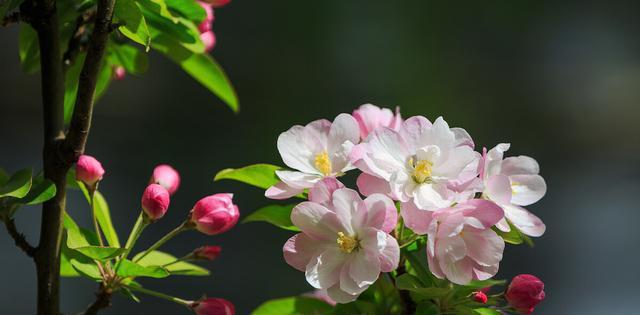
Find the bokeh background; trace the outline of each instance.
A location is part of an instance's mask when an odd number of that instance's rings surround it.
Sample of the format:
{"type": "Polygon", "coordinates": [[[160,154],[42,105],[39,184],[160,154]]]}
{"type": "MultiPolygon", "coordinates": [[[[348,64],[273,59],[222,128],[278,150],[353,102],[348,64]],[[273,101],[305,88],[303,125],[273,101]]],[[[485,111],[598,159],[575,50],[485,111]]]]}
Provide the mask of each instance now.
{"type": "MultiPolygon", "coordinates": [[[[275,143],[278,134],[294,124],[304,124],[317,118],[331,118],[367,102],[390,107],[400,106],[405,117],[422,114],[433,119],[442,114],[452,125],[466,128],[479,146],[511,141],[510,155],[533,155],[540,163],[549,188],[546,198],[529,208],[547,222],[547,233],[536,241],[535,248],[508,246],[498,278],[509,278],[519,273],[534,273],[546,282],[547,299],[538,308],[537,314],[637,314],[640,207],[640,30],[640,2],[532,1],[246,1],[237,0],[215,13],[218,45],[213,54],[225,68],[238,91],[242,108],[237,116],[169,61],[152,52],[149,73],[114,83],[97,105],[87,152],[101,159],[108,173],[100,187],[110,203],[118,232],[125,238],[139,211],[139,198],[156,163],[171,163],[182,173],[183,183],[167,216],[146,231],[139,244],[148,245],[179,223],[198,198],[216,192],[233,192],[244,216],[269,203],[260,190],[233,182],[212,182],[217,170],[262,162],[281,164],[275,143]]],[[[214,275],[203,278],[176,278],[166,281],[144,280],[144,285],[179,296],[195,299],[204,293],[233,300],[240,314],[247,314],[264,300],[310,291],[302,274],[285,265],[280,250],[290,233],[262,223],[241,224],[226,234],[210,237],[195,233],[183,234],[164,248],[179,255],[203,244],[222,244],[224,254],[210,265],[214,275]]],[[[11,172],[29,165],[40,165],[42,134],[38,75],[23,75],[17,61],[17,26],[0,29],[0,99],[0,165],[11,172]]],[[[35,310],[35,274],[32,262],[16,249],[4,231],[0,235],[0,314],[32,314],[35,310]]],[[[188,314],[182,307],[147,296],[140,305],[118,296],[105,314],[188,314]]],[[[83,279],[63,279],[62,302],[64,313],[77,313],[92,300],[96,285],[83,279]]],[[[26,209],[17,215],[18,226],[34,242],[39,232],[39,209],[26,209]]],[[[79,221],[89,224],[87,207],[77,192],[71,192],[69,210],[79,221]]]]}

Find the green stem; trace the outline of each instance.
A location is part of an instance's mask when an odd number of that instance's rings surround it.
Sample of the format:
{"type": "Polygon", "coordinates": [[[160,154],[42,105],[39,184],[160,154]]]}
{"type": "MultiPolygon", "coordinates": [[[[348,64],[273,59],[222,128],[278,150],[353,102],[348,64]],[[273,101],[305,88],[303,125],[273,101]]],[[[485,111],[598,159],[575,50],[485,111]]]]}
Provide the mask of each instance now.
{"type": "MultiPolygon", "coordinates": [[[[125,246],[125,251],[122,255],[119,260],[120,261],[125,260],[131,251],[136,242],[144,229],[149,223],[145,218],[144,212],[141,212],[130,234],[125,246]]],[[[116,267],[117,272],[119,265],[119,261],[116,267]]]]}
{"type": "Polygon", "coordinates": [[[411,236],[408,241],[404,242],[400,247],[400,249],[404,248],[410,245],[414,242],[419,239],[420,235],[414,234],[416,235],[411,236]]]}
{"type": "Polygon", "coordinates": [[[95,213],[95,204],[94,200],[95,192],[97,189],[97,182],[95,187],[91,187],[85,186],[88,190],[90,207],[91,209],[93,222],[96,234],[98,238],[100,246],[104,247],[104,242],[102,236],[101,230],[95,213]]]}
{"type": "Polygon", "coordinates": [[[132,262],[136,262],[139,261],[153,251],[157,250],[160,247],[168,241],[182,232],[188,229],[187,222],[185,222],[167,234],[146,250],[132,262]]]}
{"type": "Polygon", "coordinates": [[[188,306],[192,304],[194,302],[175,297],[162,293],[142,288],[143,287],[133,286],[124,286],[127,288],[133,291],[141,292],[142,293],[156,297],[180,304],[188,307],[188,306]]]}

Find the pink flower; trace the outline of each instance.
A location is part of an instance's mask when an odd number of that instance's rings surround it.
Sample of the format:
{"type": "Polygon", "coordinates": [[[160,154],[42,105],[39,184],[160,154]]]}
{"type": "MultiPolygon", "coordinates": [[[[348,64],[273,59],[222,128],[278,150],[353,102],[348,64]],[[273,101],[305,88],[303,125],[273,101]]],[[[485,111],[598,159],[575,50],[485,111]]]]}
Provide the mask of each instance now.
{"type": "Polygon", "coordinates": [[[211,4],[201,1],[197,1],[197,2],[204,10],[206,14],[205,19],[199,24],[198,28],[201,34],[202,33],[203,33],[211,30],[211,27],[214,20],[214,12],[211,4]]]}
{"type": "Polygon", "coordinates": [[[198,259],[209,260],[214,260],[220,255],[221,251],[221,247],[219,246],[203,246],[193,251],[194,258],[198,259]]]}
{"type": "Polygon", "coordinates": [[[485,280],[491,278],[497,273],[505,245],[503,240],[490,228],[503,218],[503,210],[491,201],[479,199],[474,199],[457,204],[452,207],[432,212],[419,209],[413,203],[409,202],[402,204],[402,215],[406,222],[413,222],[408,227],[418,234],[428,234],[427,249],[428,264],[431,271],[435,276],[441,279],[445,278],[456,284],[464,285],[473,280],[485,280]]]}
{"type": "Polygon", "coordinates": [[[193,302],[190,306],[194,312],[198,315],[235,315],[235,308],[233,304],[227,300],[219,298],[207,298],[199,301],[193,302]]]}
{"type": "Polygon", "coordinates": [[[219,193],[203,198],[196,203],[192,211],[191,221],[195,224],[197,229],[201,232],[210,235],[220,234],[229,230],[237,223],[240,215],[238,207],[232,203],[233,194],[227,193],[219,193]]]}
{"type": "Polygon", "coordinates": [[[201,41],[202,41],[205,47],[205,52],[209,52],[214,48],[216,43],[216,39],[215,34],[211,31],[207,31],[200,34],[201,41]]]}
{"type": "Polygon", "coordinates": [[[113,78],[116,80],[122,80],[124,79],[126,75],[126,71],[124,67],[120,66],[115,66],[113,69],[113,78]]]}
{"type": "Polygon", "coordinates": [[[180,184],[180,177],[178,172],[172,167],[166,164],[162,164],[155,167],[153,171],[150,183],[155,183],[160,185],[167,189],[167,190],[171,195],[176,192],[180,184]]]}
{"type": "Polygon", "coordinates": [[[382,229],[387,215],[395,206],[390,198],[382,195],[372,195],[363,201],[355,190],[343,188],[333,191],[331,203],[326,206],[312,201],[302,202],[294,208],[291,214],[291,220],[302,232],[291,237],[284,246],[283,250],[285,259],[289,265],[305,273],[307,281],[315,288],[325,290],[330,298],[339,303],[347,303],[352,301],[378,279],[380,272],[389,272],[397,268],[399,260],[399,247],[396,240],[382,229]]]}
{"type": "Polygon", "coordinates": [[[81,155],[76,163],[76,180],[82,182],[89,187],[95,187],[96,183],[102,179],[105,172],[101,164],[98,160],[91,156],[87,155],[81,155]]]}
{"type": "Polygon", "coordinates": [[[526,274],[521,274],[513,278],[506,292],[505,297],[509,304],[514,308],[523,314],[531,314],[534,310],[535,306],[545,299],[544,284],[539,278],[532,275],[526,274]]]}
{"type": "Polygon", "coordinates": [[[142,207],[148,218],[152,220],[156,220],[162,218],[165,214],[169,206],[170,202],[170,196],[167,190],[163,186],[155,184],[148,185],[143,194],[141,204],[142,202],[142,207]]]}
{"type": "Polygon", "coordinates": [[[491,200],[498,204],[505,212],[505,218],[495,226],[505,232],[511,231],[507,220],[526,235],[537,237],[543,235],[546,229],[545,225],[539,218],[522,207],[535,203],[546,194],[546,184],[544,180],[539,174],[539,166],[535,159],[525,156],[503,158],[504,152],[509,149],[510,144],[502,143],[487,152],[484,150],[481,175],[484,185],[483,197],[491,200]]]}
{"type": "Polygon", "coordinates": [[[464,129],[452,128],[440,117],[432,124],[425,117],[415,116],[406,120],[397,131],[387,128],[376,129],[364,142],[354,147],[350,154],[351,162],[365,173],[357,181],[359,189],[366,194],[377,192],[387,194],[402,202],[413,202],[417,208],[427,210],[435,210],[448,207],[455,203],[472,198],[477,189],[473,183],[477,183],[478,165],[481,157],[479,153],[473,151],[473,141],[464,129]]]}
{"type": "Polygon", "coordinates": [[[383,109],[371,104],[363,104],[358,109],[354,110],[352,114],[358,123],[360,131],[360,136],[362,140],[366,139],[370,132],[382,127],[387,127],[396,130],[402,125],[402,118],[397,107],[395,115],[389,109],[385,108],[383,109]]]}
{"type": "Polygon", "coordinates": [[[328,177],[336,177],[353,168],[349,163],[348,156],[351,149],[359,140],[359,131],[357,121],[349,114],[339,114],[332,123],[327,120],[317,120],[304,126],[296,125],[280,135],[277,142],[279,152],[285,164],[296,171],[282,170],[275,171],[281,182],[269,188],[265,193],[268,198],[277,199],[284,199],[294,196],[311,187],[323,178],[328,177]]]}
{"type": "Polygon", "coordinates": [[[488,300],[488,298],[485,292],[479,291],[475,291],[477,292],[472,293],[473,300],[479,303],[486,304],[488,300]]]}

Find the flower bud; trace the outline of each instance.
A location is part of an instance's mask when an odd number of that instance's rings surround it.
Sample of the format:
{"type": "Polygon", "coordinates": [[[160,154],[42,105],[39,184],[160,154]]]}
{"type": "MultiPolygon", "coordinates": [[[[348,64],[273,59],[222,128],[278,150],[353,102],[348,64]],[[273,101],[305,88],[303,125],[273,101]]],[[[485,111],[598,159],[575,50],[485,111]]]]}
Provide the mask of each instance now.
{"type": "Polygon", "coordinates": [[[540,279],[532,275],[526,274],[521,274],[513,278],[506,292],[505,297],[509,304],[518,311],[523,314],[531,314],[537,304],[541,302],[545,297],[544,284],[540,279]]]}
{"type": "Polygon", "coordinates": [[[211,31],[206,31],[208,32],[201,33],[200,36],[201,40],[203,43],[205,47],[205,52],[209,52],[210,51],[214,48],[216,43],[216,39],[215,34],[211,31]]]}
{"type": "Polygon", "coordinates": [[[235,308],[233,304],[227,300],[219,298],[207,298],[199,301],[193,302],[190,306],[194,312],[198,315],[235,315],[235,308]]]}
{"type": "Polygon", "coordinates": [[[168,191],[170,195],[174,194],[177,190],[180,184],[180,178],[179,174],[175,169],[168,165],[163,164],[155,167],[153,171],[152,176],[150,183],[158,184],[164,187],[168,191]]]}
{"type": "Polygon", "coordinates": [[[167,190],[163,186],[156,184],[149,184],[145,190],[142,197],[142,207],[148,218],[154,221],[164,216],[169,206],[170,202],[170,196],[167,190]]]}
{"type": "Polygon", "coordinates": [[[488,298],[485,292],[479,291],[472,293],[473,300],[479,303],[486,304],[488,300],[488,298]]]}
{"type": "Polygon", "coordinates": [[[95,187],[96,183],[102,179],[105,172],[100,162],[93,157],[88,155],[81,155],[76,163],[76,180],[82,182],[86,185],[90,187],[95,187]]]}
{"type": "Polygon", "coordinates": [[[115,66],[113,69],[113,78],[116,80],[122,80],[124,79],[126,75],[126,71],[124,67],[120,66],[115,66]]]}
{"type": "Polygon", "coordinates": [[[210,260],[210,261],[214,260],[220,255],[221,251],[221,247],[219,246],[203,246],[199,248],[198,248],[193,252],[193,256],[195,259],[210,260]]]}
{"type": "Polygon", "coordinates": [[[230,3],[232,1],[230,0],[202,0],[206,3],[210,4],[213,8],[217,8],[222,7],[230,3]]]}
{"type": "Polygon", "coordinates": [[[210,235],[220,234],[229,230],[236,224],[239,218],[239,211],[237,206],[232,203],[233,194],[227,193],[220,193],[203,198],[196,203],[192,211],[191,220],[196,226],[197,229],[203,233],[210,235]]]}
{"type": "Polygon", "coordinates": [[[212,6],[208,3],[201,1],[197,1],[197,2],[204,10],[206,14],[205,19],[199,24],[198,28],[201,34],[202,33],[212,30],[211,29],[211,25],[214,19],[214,14],[212,6]]]}
{"type": "Polygon", "coordinates": [[[353,111],[352,115],[358,123],[361,139],[365,139],[369,134],[379,128],[386,127],[396,130],[401,126],[402,120],[398,107],[395,114],[390,110],[386,108],[381,108],[371,104],[365,104],[353,111]]]}

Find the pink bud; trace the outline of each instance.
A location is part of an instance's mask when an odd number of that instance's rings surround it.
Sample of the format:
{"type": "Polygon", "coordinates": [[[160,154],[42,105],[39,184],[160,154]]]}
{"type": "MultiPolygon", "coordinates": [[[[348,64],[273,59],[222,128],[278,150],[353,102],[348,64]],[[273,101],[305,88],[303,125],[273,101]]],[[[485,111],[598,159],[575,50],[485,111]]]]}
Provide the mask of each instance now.
{"type": "Polygon", "coordinates": [[[395,114],[390,110],[386,108],[381,108],[371,104],[365,104],[353,111],[352,115],[358,123],[360,130],[361,139],[365,139],[368,135],[370,133],[379,128],[386,127],[396,130],[400,128],[402,121],[398,108],[396,108],[396,112],[395,114]]]}
{"type": "Polygon", "coordinates": [[[171,195],[176,192],[180,184],[180,177],[178,172],[172,167],[168,165],[163,164],[155,167],[153,171],[152,176],[150,183],[158,184],[164,187],[171,195]]]}
{"type": "Polygon", "coordinates": [[[195,224],[197,229],[203,233],[210,235],[220,234],[229,230],[236,224],[239,218],[239,210],[237,206],[232,203],[233,194],[227,193],[220,193],[203,198],[196,203],[192,211],[191,221],[195,224]]]}
{"type": "Polygon", "coordinates": [[[200,37],[205,47],[205,52],[209,52],[214,48],[216,43],[216,39],[215,34],[211,31],[206,31],[208,32],[201,33],[200,37]]]}
{"type": "Polygon", "coordinates": [[[163,186],[156,184],[149,184],[145,190],[142,197],[142,207],[149,219],[153,220],[157,220],[164,216],[169,206],[170,202],[170,196],[167,190],[163,186]]]}
{"type": "Polygon", "coordinates": [[[213,8],[217,8],[222,7],[230,3],[232,1],[230,0],[204,0],[204,2],[209,3],[213,8]]]}
{"type": "Polygon", "coordinates": [[[83,182],[86,186],[94,187],[96,183],[102,179],[105,172],[100,162],[93,157],[88,155],[81,155],[76,163],[76,180],[83,182]]]}
{"type": "Polygon", "coordinates": [[[113,78],[116,80],[122,80],[125,78],[126,74],[126,69],[121,66],[115,66],[113,70],[113,78]]]}
{"type": "Polygon", "coordinates": [[[532,275],[526,274],[521,274],[513,278],[506,292],[505,297],[509,304],[515,309],[524,314],[531,314],[537,304],[541,302],[545,297],[544,284],[540,279],[532,275]]]}
{"type": "Polygon", "coordinates": [[[235,315],[235,308],[233,304],[227,300],[219,298],[207,298],[199,301],[193,302],[190,306],[194,312],[198,315],[235,315]]]}
{"type": "Polygon", "coordinates": [[[211,25],[214,19],[214,13],[211,4],[201,1],[197,1],[198,4],[205,10],[206,16],[204,20],[198,26],[200,33],[203,33],[211,30],[211,25]]]}
{"type": "Polygon", "coordinates": [[[473,300],[479,303],[486,304],[488,300],[488,299],[487,295],[483,292],[482,291],[478,291],[473,293],[473,300]]]}
{"type": "Polygon", "coordinates": [[[220,255],[221,251],[221,247],[219,246],[203,246],[194,250],[193,254],[196,259],[210,260],[214,260],[220,255]]]}

